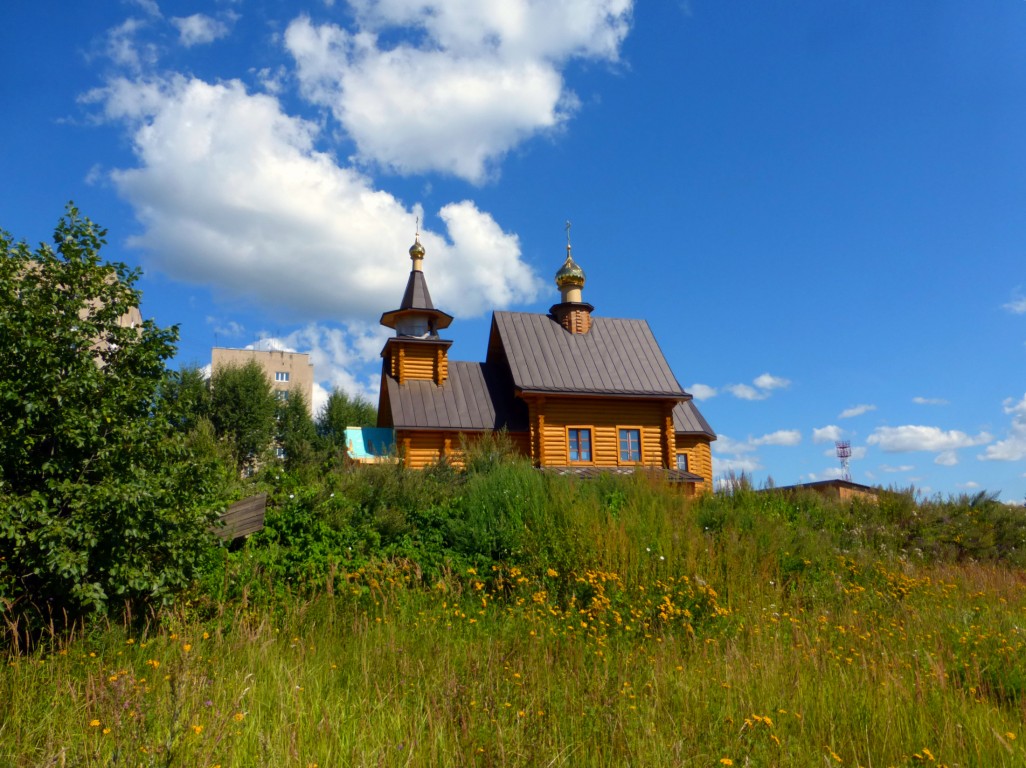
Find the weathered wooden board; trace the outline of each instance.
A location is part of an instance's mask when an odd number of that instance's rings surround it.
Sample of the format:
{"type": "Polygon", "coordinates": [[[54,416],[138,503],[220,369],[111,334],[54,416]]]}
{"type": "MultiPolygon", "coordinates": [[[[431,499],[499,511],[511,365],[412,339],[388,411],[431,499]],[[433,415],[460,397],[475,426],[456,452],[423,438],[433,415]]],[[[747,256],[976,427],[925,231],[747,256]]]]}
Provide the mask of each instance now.
{"type": "Polygon", "coordinates": [[[267,493],[261,493],[241,500],[231,505],[220,517],[223,525],[215,528],[215,532],[223,539],[229,541],[246,536],[263,528],[266,509],[267,493]]]}

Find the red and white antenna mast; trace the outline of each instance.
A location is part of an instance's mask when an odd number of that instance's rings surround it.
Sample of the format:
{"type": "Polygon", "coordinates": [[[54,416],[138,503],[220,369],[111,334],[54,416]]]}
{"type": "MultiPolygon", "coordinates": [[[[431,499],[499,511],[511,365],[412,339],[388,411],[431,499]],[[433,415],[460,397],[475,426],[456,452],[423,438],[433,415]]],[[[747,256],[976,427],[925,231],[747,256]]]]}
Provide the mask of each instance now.
{"type": "Polygon", "coordinates": [[[841,479],[850,482],[851,478],[849,468],[849,462],[851,455],[851,446],[850,441],[835,441],[836,450],[836,454],[841,464],[842,472],[841,479]]]}

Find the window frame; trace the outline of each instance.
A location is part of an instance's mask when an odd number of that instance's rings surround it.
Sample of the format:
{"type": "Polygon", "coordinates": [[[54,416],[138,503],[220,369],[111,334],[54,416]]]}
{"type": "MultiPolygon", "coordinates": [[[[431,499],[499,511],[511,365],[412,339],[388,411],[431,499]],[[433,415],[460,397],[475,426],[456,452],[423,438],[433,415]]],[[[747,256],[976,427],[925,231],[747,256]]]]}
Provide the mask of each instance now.
{"type": "Polygon", "coordinates": [[[643,428],[639,425],[617,425],[617,456],[619,465],[640,465],[644,463],[643,435],[643,428]],[[628,458],[624,458],[624,452],[622,446],[623,434],[626,432],[637,432],[637,459],[630,458],[630,443],[628,435],[628,458]]]}
{"type": "MultiPolygon", "coordinates": [[[[567,457],[568,464],[594,464],[594,428],[590,425],[566,425],[566,435],[567,457]],[[571,431],[583,432],[587,432],[588,446],[588,458],[584,459],[580,458],[576,459],[571,458],[572,452],[571,431]]],[[[581,453],[579,435],[578,436],[578,456],[581,453]]]]}
{"type": "Polygon", "coordinates": [[[675,464],[678,471],[690,472],[690,458],[688,453],[684,451],[677,451],[675,459],[675,464]],[[684,466],[681,468],[681,462],[682,458],[684,466]]]}
{"type": "Polygon", "coordinates": [[[281,383],[288,383],[290,380],[290,372],[286,371],[275,371],[275,381],[281,383]]]}

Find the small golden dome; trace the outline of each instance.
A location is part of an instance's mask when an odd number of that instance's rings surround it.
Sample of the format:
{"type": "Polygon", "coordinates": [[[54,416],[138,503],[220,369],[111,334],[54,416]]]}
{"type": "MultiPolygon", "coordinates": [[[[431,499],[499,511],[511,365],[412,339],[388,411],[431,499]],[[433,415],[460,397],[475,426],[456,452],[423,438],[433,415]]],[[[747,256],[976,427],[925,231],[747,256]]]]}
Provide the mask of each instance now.
{"type": "Polygon", "coordinates": [[[556,286],[561,289],[565,287],[571,286],[580,288],[584,286],[586,277],[583,270],[573,259],[568,248],[565,262],[555,275],[556,286]]]}
{"type": "Polygon", "coordinates": [[[409,251],[411,259],[423,259],[425,254],[425,248],[420,242],[418,237],[417,237],[414,244],[410,247],[409,251]]]}

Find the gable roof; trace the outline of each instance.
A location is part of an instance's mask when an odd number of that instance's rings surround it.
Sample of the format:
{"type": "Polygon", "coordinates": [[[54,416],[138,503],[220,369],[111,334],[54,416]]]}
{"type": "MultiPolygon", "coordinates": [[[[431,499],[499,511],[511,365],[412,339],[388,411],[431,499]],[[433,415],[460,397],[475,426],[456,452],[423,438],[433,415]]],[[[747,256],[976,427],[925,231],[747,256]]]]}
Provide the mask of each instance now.
{"type": "Polygon", "coordinates": [[[440,386],[429,380],[410,380],[401,385],[390,375],[385,376],[392,426],[397,429],[424,429],[477,431],[506,429],[510,431],[528,431],[527,409],[523,401],[516,401],[507,378],[499,368],[483,363],[450,361],[448,365],[448,379],[440,386]]]}
{"type": "Polygon", "coordinates": [[[677,382],[646,321],[595,317],[587,334],[571,334],[549,315],[515,312],[494,312],[488,358],[491,363],[496,353],[496,339],[501,345],[515,386],[519,391],[540,393],[673,398],[684,400],[690,397],[677,382]]]}
{"type": "Polygon", "coordinates": [[[711,427],[691,400],[678,403],[673,410],[673,417],[675,433],[680,434],[700,434],[715,440],[716,436],[711,427]]]}

